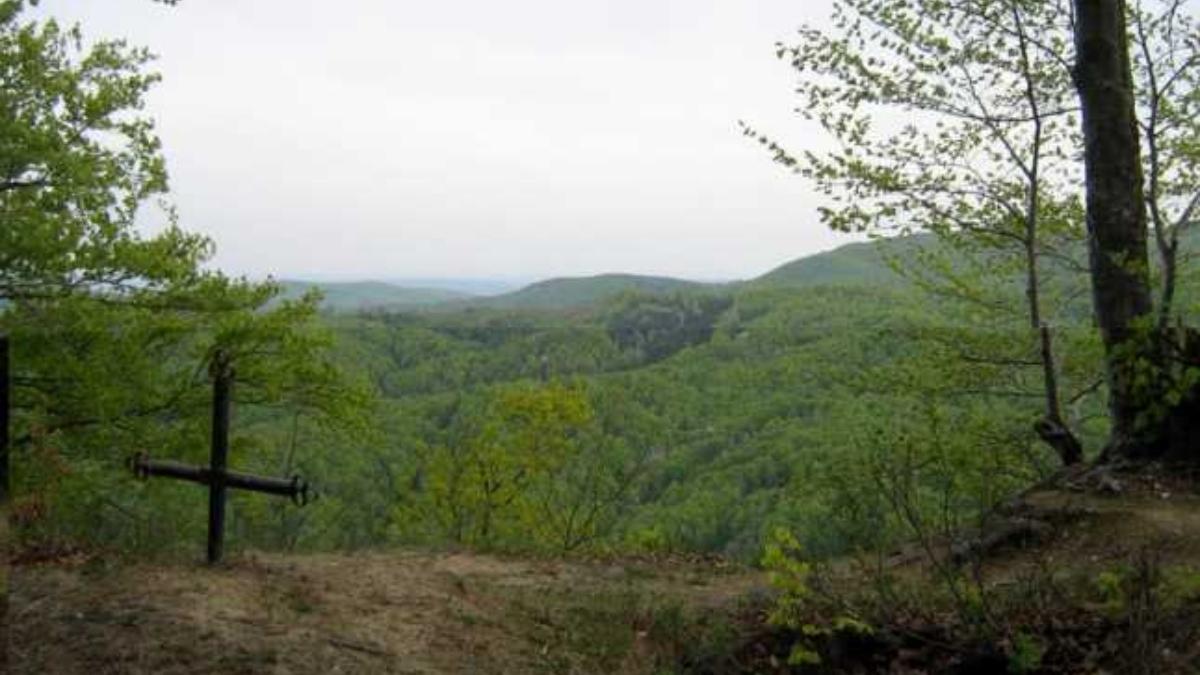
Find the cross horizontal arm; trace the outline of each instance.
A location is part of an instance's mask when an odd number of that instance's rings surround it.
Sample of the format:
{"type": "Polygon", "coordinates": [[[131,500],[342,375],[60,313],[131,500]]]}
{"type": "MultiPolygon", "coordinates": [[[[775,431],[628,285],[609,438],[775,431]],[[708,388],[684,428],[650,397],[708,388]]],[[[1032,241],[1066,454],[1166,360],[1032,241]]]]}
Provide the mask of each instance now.
{"type": "MultiPolygon", "coordinates": [[[[310,501],[309,485],[296,475],[289,479],[260,476],[226,470],[223,474],[223,482],[227,487],[288,497],[302,506],[310,501]]],[[[154,476],[174,478],[212,486],[214,473],[210,468],[185,464],[168,460],[152,460],[143,455],[133,458],[132,467],[137,476],[143,478],[154,476]]]]}

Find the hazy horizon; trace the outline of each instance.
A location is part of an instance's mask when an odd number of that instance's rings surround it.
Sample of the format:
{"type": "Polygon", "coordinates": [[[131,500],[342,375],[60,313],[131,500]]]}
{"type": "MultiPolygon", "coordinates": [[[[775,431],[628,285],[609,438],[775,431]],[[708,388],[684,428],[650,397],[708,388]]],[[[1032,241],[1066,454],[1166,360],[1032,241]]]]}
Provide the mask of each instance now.
{"type": "Polygon", "coordinates": [[[185,1],[173,8],[139,0],[46,0],[34,12],[80,23],[86,39],[122,37],[161,56],[154,67],[164,78],[149,97],[148,111],[158,122],[183,228],[211,235],[219,246],[214,265],[234,275],[337,281],[380,279],[520,279],[624,273],[711,280],[749,279],[796,258],[833,248],[854,239],[828,232],[817,222],[812,191],[738,131],[741,118],[794,148],[819,146],[817,129],[794,114],[793,71],[774,57],[775,41],[788,41],[802,23],[824,23],[828,2],[668,0],[652,5],[625,0],[572,8],[546,0],[515,0],[502,6],[473,0],[432,3],[374,0],[327,3],[185,1]]]}
{"type": "Polygon", "coordinates": [[[856,243],[859,239],[846,236],[845,240],[823,249],[795,256],[763,270],[737,277],[696,277],[613,269],[605,271],[573,274],[569,273],[546,275],[494,275],[472,276],[433,275],[412,277],[406,276],[356,276],[352,273],[346,274],[328,274],[317,271],[308,273],[302,271],[289,275],[268,274],[249,277],[262,280],[269,276],[279,280],[318,283],[382,283],[410,287],[426,286],[443,287],[456,283],[498,285],[515,288],[552,279],[571,278],[586,278],[613,275],[627,275],[677,278],[681,280],[715,284],[748,281],[767,274],[779,267],[795,261],[833,251],[847,244],[856,243]]]}

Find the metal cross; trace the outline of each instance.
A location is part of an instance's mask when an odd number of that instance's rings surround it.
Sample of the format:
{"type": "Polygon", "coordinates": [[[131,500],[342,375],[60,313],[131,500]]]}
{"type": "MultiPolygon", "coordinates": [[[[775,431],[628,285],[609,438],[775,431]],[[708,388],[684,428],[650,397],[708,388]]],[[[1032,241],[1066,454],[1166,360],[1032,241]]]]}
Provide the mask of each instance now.
{"type": "Polygon", "coordinates": [[[209,486],[209,515],[207,549],[207,559],[210,564],[219,562],[223,554],[226,490],[232,488],[289,497],[298,505],[303,506],[310,501],[309,485],[296,475],[288,479],[258,476],[227,470],[231,400],[234,372],[227,353],[217,352],[209,369],[213,380],[213,398],[210,463],[208,467],[189,465],[173,461],[153,460],[142,454],[133,458],[132,467],[138,477],[161,476],[194,482],[209,486]]]}

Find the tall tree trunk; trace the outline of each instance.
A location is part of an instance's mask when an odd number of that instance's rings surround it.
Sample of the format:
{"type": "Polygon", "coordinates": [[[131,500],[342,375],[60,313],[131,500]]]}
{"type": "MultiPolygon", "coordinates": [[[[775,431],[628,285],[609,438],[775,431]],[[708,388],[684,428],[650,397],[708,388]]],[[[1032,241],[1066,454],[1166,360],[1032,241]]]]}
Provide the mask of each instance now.
{"type": "Polygon", "coordinates": [[[1138,457],[1149,451],[1151,444],[1139,423],[1149,401],[1136,390],[1134,373],[1136,356],[1147,352],[1148,334],[1138,335],[1135,324],[1153,310],[1150,291],[1146,217],[1124,0],[1074,0],[1077,59],[1074,76],[1081,105],[1085,146],[1087,225],[1095,312],[1105,350],[1112,432],[1106,456],[1138,457]]]}

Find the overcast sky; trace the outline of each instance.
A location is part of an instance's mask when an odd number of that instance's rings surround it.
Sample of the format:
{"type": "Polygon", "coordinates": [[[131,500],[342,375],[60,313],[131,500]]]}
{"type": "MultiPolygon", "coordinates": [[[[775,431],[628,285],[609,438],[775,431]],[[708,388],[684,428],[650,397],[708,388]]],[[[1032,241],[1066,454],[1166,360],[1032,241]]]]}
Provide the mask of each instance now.
{"type": "Polygon", "coordinates": [[[153,92],[148,110],[159,122],[182,224],[218,241],[217,265],[231,273],[331,279],[442,277],[534,278],[619,271],[713,279],[753,277],[782,262],[845,242],[819,226],[812,193],[737,130],[742,118],[797,147],[819,143],[816,131],[794,115],[793,72],[773,55],[775,41],[787,41],[801,23],[821,23],[828,11],[827,0],[341,0],[185,0],[173,9],[142,0],[43,0],[38,12],[81,23],[87,37],[124,37],[157,53],[164,82],[153,92]]]}

